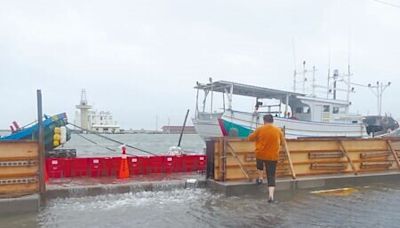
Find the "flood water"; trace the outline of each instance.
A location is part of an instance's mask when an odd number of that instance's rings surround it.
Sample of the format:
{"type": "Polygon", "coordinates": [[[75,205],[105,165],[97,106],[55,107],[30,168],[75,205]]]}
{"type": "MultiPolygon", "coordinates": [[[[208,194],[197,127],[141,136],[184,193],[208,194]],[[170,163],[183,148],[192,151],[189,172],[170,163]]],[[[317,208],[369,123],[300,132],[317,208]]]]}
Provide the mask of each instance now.
{"type": "MultiPolygon", "coordinates": [[[[178,189],[150,192],[143,192],[80,198],[56,199],[49,200],[39,213],[16,215],[0,215],[0,227],[71,227],[75,228],[102,227],[399,227],[400,221],[400,183],[382,183],[358,187],[352,194],[345,196],[319,195],[312,194],[308,191],[301,191],[291,194],[278,194],[276,203],[268,204],[265,194],[251,195],[236,197],[228,197],[224,195],[214,193],[209,190],[200,188],[178,189]]],[[[116,135],[113,137],[131,137],[130,144],[140,145],[149,149],[154,145],[154,151],[160,153],[169,147],[172,141],[175,145],[176,135],[116,135]]],[[[77,139],[69,142],[86,150],[78,156],[109,155],[107,151],[99,152],[96,148],[77,139]]],[[[190,149],[201,152],[204,145],[199,137],[192,134],[192,138],[186,137],[185,145],[189,145],[190,149]]]]}
{"type": "Polygon", "coordinates": [[[269,204],[263,195],[252,196],[230,197],[213,193],[205,189],[178,189],[170,191],[147,192],[79,198],[59,199],[50,200],[40,213],[36,214],[7,216],[0,217],[0,227],[132,227],[399,227],[400,221],[400,187],[396,185],[377,184],[372,186],[359,187],[358,191],[348,196],[315,195],[308,192],[297,192],[293,195],[281,197],[277,203],[269,204]]]}

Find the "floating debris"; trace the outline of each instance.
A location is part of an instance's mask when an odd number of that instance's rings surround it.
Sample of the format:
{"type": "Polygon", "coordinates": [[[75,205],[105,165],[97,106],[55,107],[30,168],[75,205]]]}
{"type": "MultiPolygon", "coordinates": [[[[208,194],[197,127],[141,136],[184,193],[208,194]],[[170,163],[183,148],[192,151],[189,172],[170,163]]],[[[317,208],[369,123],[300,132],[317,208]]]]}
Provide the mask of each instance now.
{"type": "Polygon", "coordinates": [[[354,188],[339,188],[335,189],[330,189],[326,190],[312,191],[311,194],[325,195],[332,196],[348,196],[356,192],[358,192],[358,190],[354,188]]]}

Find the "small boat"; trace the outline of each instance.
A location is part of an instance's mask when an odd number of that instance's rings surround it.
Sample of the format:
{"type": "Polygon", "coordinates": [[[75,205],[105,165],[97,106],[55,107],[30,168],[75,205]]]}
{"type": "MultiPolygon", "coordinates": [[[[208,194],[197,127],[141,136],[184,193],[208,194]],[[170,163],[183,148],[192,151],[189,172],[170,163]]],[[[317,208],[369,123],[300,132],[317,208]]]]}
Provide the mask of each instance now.
{"type": "MultiPolygon", "coordinates": [[[[45,116],[43,122],[45,142],[45,150],[48,151],[54,149],[56,146],[53,145],[54,128],[66,126],[68,122],[66,113],[62,113],[57,115],[49,116],[45,116]]],[[[25,127],[18,129],[12,129],[15,131],[10,134],[6,136],[0,136],[0,141],[5,141],[28,140],[36,140],[38,137],[38,130],[39,128],[37,123],[33,124],[33,125],[25,127]]],[[[66,141],[70,140],[70,133],[67,127],[66,141]]]]}
{"type": "Polygon", "coordinates": [[[197,91],[196,113],[193,123],[198,134],[204,139],[229,135],[241,137],[247,137],[250,133],[263,124],[263,117],[266,113],[275,116],[275,124],[284,129],[287,138],[311,137],[330,137],[334,136],[355,137],[368,137],[367,126],[363,121],[364,117],[360,115],[354,115],[349,113],[349,108],[351,104],[348,100],[344,100],[325,98],[307,95],[303,93],[285,91],[227,81],[212,81],[208,83],[198,83],[195,87],[197,91]],[[254,99],[254,111],[240,111],[232,108],[233,95],[254,99]],[[222,111],[216,111],[213,109],[214,93],[218,93],[222,94],[222,111]],[[199,108],[199,91],[204,91],[204,96],[201,111],[199,108]],[[210,112],[206,111],[207,98],[210,98],[210,112]]]}

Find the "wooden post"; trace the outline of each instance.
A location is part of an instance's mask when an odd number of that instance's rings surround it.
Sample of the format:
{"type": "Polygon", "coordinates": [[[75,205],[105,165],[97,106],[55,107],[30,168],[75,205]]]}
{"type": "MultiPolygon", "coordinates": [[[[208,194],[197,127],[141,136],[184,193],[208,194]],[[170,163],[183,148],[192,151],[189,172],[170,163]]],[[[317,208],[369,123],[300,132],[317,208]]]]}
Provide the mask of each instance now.
{"type": "Polygon", "coordinates": [[[210,140],[207,140],[206,143],[206,152],[207,160],[206,175],[206,179],[212,178],[210,179],[215,179],[215,158],[215,152],[216,140],[214,139],[210,140]]]}
{"type": "Polygon", "coordinates": [[[221,175],[222,173],[221,180],[224,182],[226,179],[226,171],[227,173],[226,166],[226,140],[224,137],[222,140],[222,146],[223,150],[222,148],[221,159],[221,163],[220,167],[222,168],[221,175]]]}
{"type": "Polygon", "coordinates": [[[400,169],[400,163],[399,159],[397,155],[397,153],[394,149],[392,145],[391,140],[388,140],[386,141],[389,149],[393,155],[394,158],[396,162],[399,169],[400,169]]]}
{"type": "Polygon", "coordinates": [[[39,154],[38,152],[39,158],[39,192],[42,197],[45,193],[46,191],[45,178],[45,156],[44,135],[43,121],[42,104],[42,95],[41,90],[37,90],[37,108],[38,128],[38,142],[39,154]]]}
{"type": "Polygon", "coordinates": [[[243,165],[238,157],[234,151],[234,150],[230,144],[228,143],[230,142],[227,142],[227,146],[231,149],[229,150],[233,156],[237,161],[241,170],[248,180],[251,180],[247,172],[243,166],[243,165]]]}
{"type": "Polygon", "coordinates": [[[286,154],[287,155],[290,168],[292,174],[292,178],[295,179],[296,179],[296,174],[294,170],[294,167],[292,162],[290,153],[287,143],[286,139],[284,136],[283,141],[284,145],[286,154]]]}
{"type": "Polygon", "coordinates": [[[352,169],[353,169],[355,175],[357,175],[358,174],[356,169],[353,163],[346,150],[342,141],[340,140],[338,140],[339,148],[341,151],[345,156],[350,164],[352,169]]]}
{"type": "Polygon", "coordinates": [[[181,142],[184,131],[186,124],[189,113],[190,110],[188,109],[185,117],[183,125],[181,131],[178,144],[177,146],[179,147],[181,146],[181,142]]]}

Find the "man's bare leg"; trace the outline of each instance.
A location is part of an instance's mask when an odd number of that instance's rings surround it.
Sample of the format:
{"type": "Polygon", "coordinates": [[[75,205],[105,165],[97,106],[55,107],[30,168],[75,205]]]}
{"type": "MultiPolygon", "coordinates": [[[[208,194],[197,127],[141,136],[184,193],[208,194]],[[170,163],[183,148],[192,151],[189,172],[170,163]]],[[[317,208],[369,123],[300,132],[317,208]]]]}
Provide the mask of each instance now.
{"type": "Polygon", "coordinates": [[[268,187],[269,197],[269,201],[271,201],[271,203],[274,199],[274,193],[275,187],[274,186],[270,186],[268,187]]]}

